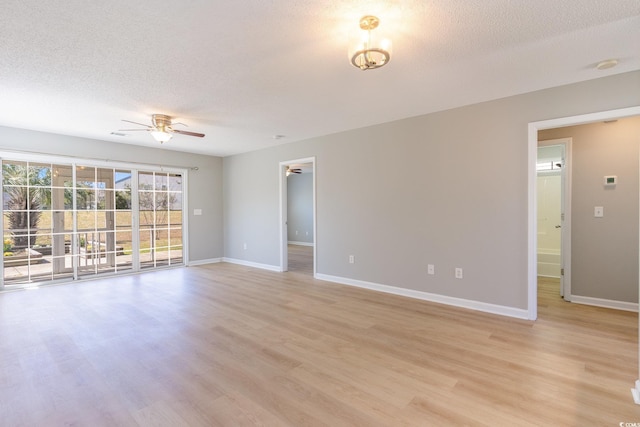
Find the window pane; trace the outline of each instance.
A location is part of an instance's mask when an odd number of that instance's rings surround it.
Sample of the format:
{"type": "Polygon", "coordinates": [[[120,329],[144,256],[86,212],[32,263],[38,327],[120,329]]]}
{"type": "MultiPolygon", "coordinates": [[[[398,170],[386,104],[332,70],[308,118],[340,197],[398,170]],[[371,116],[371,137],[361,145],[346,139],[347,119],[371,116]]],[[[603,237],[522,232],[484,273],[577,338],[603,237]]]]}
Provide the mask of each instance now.
{"type": "Polygon", "coordinates": [[[132,224],[132,215],[130,211],[118,211],[116,212],[115,213],[115,219],[116,229],[127,228],[131,228],[132,224]]]}
{"type": "Polygon", "coordinates": [[[153,211],[140,211],[140,224],[141,228],[144,227],[152,226],[154,224],[155,220],[155,216],[153,211]]]}
{"type": "Polygon", "coordinates": [[[30,187],[29,190],[29,209],[33,211],[34,210],[51,210],[51,198],[52,196],[50,188],[38,187],[30,187]]]}
{"type": "Polygon", "coordinates": [[[154,178],[153,173],[149,172],[140,172],[139,175],[139,189],[142,190],[153,190],[154,188],[153,183],[154,185],[154,178]]]}
{"type": "Polygon", "coordinates": [[[148,229],[142,229],[139,231],[140,247],[140,251],[144,253],[145,252],[149,252],[149,249],[151,249],[152,235],[153,231],[154,230],[146,228],[148,229]]]}
{"type": "Polygon", "coordinates": [[[51,180],[51,164],[44,164],[30,163],[28,170],[28,181],[30,186],[45,187],[50,187],[52,183],[51,180]]]}
{"type": "Polygon", "coordinates": [[[114,186],[115,182],[114,175],[114,170],[110,168],[98,168],[96,172],[97,172],[97,183],[96,187],[102,189],[111,189],[115,188],[114,186]]]}
{"type": "Polygon", "coordinates": [[[174,211],[183,209],[182,208],[182,193],[173,192],[169,192],[169,208],[174,211]]]}
{"type": "Polygon", "coordinates": [[[72,169],[71,165],[54,165],[53,170],[52,185],[55,187],[72,188],[72,169]]]}
{"type": "Polygon", "coordinates": [[[27,164],[24,162],[9,162],[3,161],[3,185],[5,186],[12,185],[23,186],[27,185],[27,164]]]}
{"type": "Polygon", "coordinates": [[[140,211],[153,211],[155,206],[154,199],[154,193],[151,191],[139,191],[139,207],[140,211]]]}
{"type": "Polygon", "coordinates": [[[5,186],[3,193],[3,206],[4,210],[28,210],[28,190],[26,186],[5,186]]]}
{"type": "Polygon", "coordinates": [[[132,231],[124,231],[122,232],[116,232],[116,246],[122,248],[120,253],[117,255],[131,255],[132,251],[132,231]]]}
{"type": "Polygon", "coordinates": [[[124,190],[116,190],[115,195],[115,209],[122,210],[131,210],[131,189],[126,189],[124,190]]]}
{"type": "Polygon", "coordinates": [[[84,166],[76,166],[76,187],[79,188],[91,189],[95,188],[96,176],[96,168],[92,167],[84,166]]]}
{"type": "Polygon", "coordinates": [[[107,229],[108,227],[108,216],[112,216],[112,212],[104,211],[97,211],[95,212],[96,224],[96,229],[101,230],[107,229]]]}
{"type": "Polygon", "coordinates": [[[169,190],[172,191],[182,191],[182,176],[177,174],[170,174],[169,177],[169,190]]]}
{"type": "Polygon", "coordinates": [[[104,209],[114,209],[114,190],[98,190],[96,194],[97,198],[97,209],[103,210],[104,209]]]}
{"type": "Polygon", "coordinates": [[[64,209],[73,209],[73,190],[70,188],[65,188],[64,191],[64,209]]]}
{"type": "Polygon", "coordinates": [[[180,228],[171,228],[169,232],[169,245],[172,246],[182,246],[182,229],[180,228]]]}
{"type": "Polygon", "coordinates": [[[79,211],[77,213],[78,227],[78,231],[88,231],[96,229],[96,222],[95,215],[94,211],[79,211]]]}
{"type": "Polygon", "coordinates": [[[38,217],[35,228],[32,228],[32,232],[51,232],[52,228],[52,211],[40,211],[36,213],[40,216],[38,217]]]}
{"type": "Polygon", "coordinates": [[[155,209],[158,211],[167,211],[169,207],[169,202],[168,193],[166,192],[156,192],[155,195],[155,209]]]}
{"type": "Polygon", "coordinates": [[[182,224],[182,211],[180,210],[174,210],[170,212],[170,225],[174,227],[177,226],[181,226],[182,224]]]}
{"type": "Polygon", "coordinates": [[[168,188],[168,181],[167,174],[161,173],[156,173],[155,176],[155,187],[154,187],[156,191],[166,191],[168,188]]]}

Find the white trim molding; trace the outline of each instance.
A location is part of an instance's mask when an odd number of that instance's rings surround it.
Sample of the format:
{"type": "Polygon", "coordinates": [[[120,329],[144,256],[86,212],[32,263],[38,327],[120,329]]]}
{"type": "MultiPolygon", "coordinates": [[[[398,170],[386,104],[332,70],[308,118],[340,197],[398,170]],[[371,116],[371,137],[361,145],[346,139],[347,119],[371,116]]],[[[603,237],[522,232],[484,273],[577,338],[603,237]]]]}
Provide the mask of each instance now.
{"type": "Polygon", "coordinates": [[[635,403],[639,405],[640,405],[640,379],[635,381],[635,387],[631,389],[631,392],[635,403]]]}
{"type": "Polygon", "coordinates": [[[632,303],[628,302],[589,297],[582,296],[572,295],[571,302],[581,304],[613,309],[635,312],[638,312],[639,303],[632,303]]]}
{"type": "Polygon", "coordinates": [[[288,257],[287,244],[288,240],[287,223],[287,182],[286,169],[289,165],[298,164],[311,163],[313,176],[312,184],[313,192],[312,190],[313,234],[314,239],[313,262],[313,271],[315,276],[317,269],[317,228],[316,173],[316,156],[283,161],[279,162],[279,175],[280,213],[280,265],[278,271],[284,272],[288,270],[288,257]]]}
{"type": "Polygon", "coordinates": [[[190,261],[185,265],[189,267],[194,266],[198,266],[202,265],[213,264],[222,262],[222,258],[213,258],[209,259],[197,260],[190,261]]]}
{"type": "Polygon", "coordinates": [[[257,263],[253,262],[244,260],[237,259],[224,257],[221,261],[222,262],[246,266],[249,267],[257,268],[275,272],[283,272],[279,266],[257,263]]]}
{"type": "Polygon", "coordinates": [[[312,247],[316,246],[313,244],[315,243],[309,242],[291,241],[288,241],[288,244],[292,245],[303,246],[312,247]]]}
{"type": "Polygon", "coordinates": [[[489,313],[521,319],[528,319],[528,312],[527,310],[459,298],[425,292],[381,284],[346,278],[322,274],[316,274],[315,277],[320,280],[382,292],[422,300],[489,313]]]}

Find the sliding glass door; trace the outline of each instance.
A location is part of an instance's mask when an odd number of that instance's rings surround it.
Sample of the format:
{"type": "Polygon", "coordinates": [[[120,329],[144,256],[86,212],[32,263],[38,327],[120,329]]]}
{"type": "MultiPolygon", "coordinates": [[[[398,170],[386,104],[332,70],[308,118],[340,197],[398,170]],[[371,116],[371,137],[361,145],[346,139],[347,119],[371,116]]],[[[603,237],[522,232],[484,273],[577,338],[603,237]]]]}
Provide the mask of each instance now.
{"type": "Polygon", "coordinates": [[[3,248],[4,284],[9,285],[68,278],[73,276],[73,261],[70,249],[72,240],[72,215],[64,211],[72,204],[72,168],[68,165],[63,165],[14,161],[3,161],[2,173],[3,193],[3,217],[4,221],[3,248]]]}
{"type": "Polygon", "coordinates": [[[183,197],[182,186],[182,175],[173,173],[145,172],[139,172],[138,179],[138,199],[140,219],[139,235],[140,249],[140,268],[149,268],[183,263],[182,226],[183,197]]]}
{"type": "Polygon", "coordinates": [[[89,163],[71,164],[2,160],[3,211],[3,287],[19,287],[34,283],[76,279],[106,273],[114,274],[136,270],[183,264],[183,181],[181,173],[137,170],[132,168],[118,168],[94,166],[89,163]]]}
{"type": "Polygon", "coordinates": [[[131,247],[132,220],[131,199],[131,188],[116,189],[116,182],[125,180],[131,177],[133,171],[85,166],[76,167],[75,208],[78,242],[78,272],[80,276],[92,275],[103,272],[114,272],[132,270],[131,247]]]}

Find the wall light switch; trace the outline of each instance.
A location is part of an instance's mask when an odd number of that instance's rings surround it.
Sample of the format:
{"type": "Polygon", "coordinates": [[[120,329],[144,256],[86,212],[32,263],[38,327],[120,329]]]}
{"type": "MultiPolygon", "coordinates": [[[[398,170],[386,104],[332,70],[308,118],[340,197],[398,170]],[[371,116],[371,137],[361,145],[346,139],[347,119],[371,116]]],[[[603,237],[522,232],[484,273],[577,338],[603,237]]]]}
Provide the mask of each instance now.
{"type": "Polygon", "coordinates": [[[435,275],[435,268],[433,264],[428,264],[428,274],[431,275],[435,275]]]}
{"type": "Polygon", "coordinates": [[[194,216],[198,216],[202,215],[202,209],[194,209],[194,216]]]}
{"type": "Polygon", "coordinates": [[[598,206],[597,205],[594,209],[594,217],[599,218],[605,217],[604,216],[604,207],[598,206]]]}

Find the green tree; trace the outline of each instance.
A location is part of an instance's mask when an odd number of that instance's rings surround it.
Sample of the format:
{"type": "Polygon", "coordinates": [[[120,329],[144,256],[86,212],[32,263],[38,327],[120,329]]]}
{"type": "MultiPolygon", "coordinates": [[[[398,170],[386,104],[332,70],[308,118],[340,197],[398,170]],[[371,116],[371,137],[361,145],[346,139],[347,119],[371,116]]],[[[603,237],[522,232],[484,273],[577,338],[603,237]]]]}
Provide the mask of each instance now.
{"type": "Polygon", "coordinates": [[[2,167],[3,172],[3,189],[5,200],[5,214],[8,218],[9,227],[15,247],[25,247],[35,244],[37,226],[40,219],[42,209],[51,206],[51,168],[46,166],[29,165],[20,163],[4,163],[2,167]]]}

